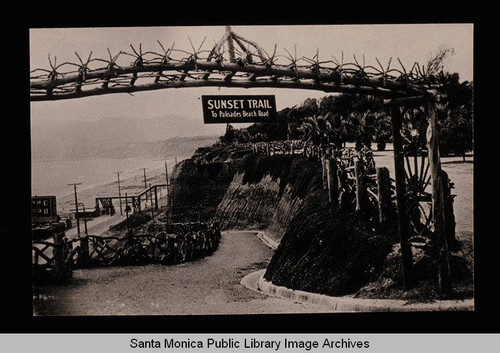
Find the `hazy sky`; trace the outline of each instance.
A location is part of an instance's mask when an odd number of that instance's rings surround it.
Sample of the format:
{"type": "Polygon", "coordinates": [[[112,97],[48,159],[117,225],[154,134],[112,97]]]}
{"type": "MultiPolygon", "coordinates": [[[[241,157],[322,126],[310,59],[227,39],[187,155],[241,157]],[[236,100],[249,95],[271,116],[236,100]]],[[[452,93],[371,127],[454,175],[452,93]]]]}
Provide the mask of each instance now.
{"type": "MultiPolygon", "coordinates": [[[[232,26],[234,32],[257,43],[271,55],[277,43],[277,54],[286,55],[284,48],[293,54],[295,45],[298,57],[313,57],[318,49],[320,60],[340,59],[343,51],[345,63],[352,60],[354,54],[360,62],[364,54],[366,64],[377,66],[376,57],[385,67],[390,57],[394,57],[390,67],[399,68],[398,57],[409,70],[415,61],[423,65],[441,48],[454,49],[454,54],[447,59],[445,69],[450,72],[459,74],[461,81],[473,79],[473,24],[425,24],[369,25],[360,25],[232,26]]],[[[328,94],[320,91],[289,89],[270,89],[208,88],[185,88],[140,92],[131,95],[124,93],[57,101],[31,102],[31,119],[48,119],[95,120],[104,118],[125,116],[141,118],[150,118],[172,113],[202,121],[201,94],[275,94],[278,110],[300,103],[309,97],[320,98],[328,94]]],[[[57,57],[57,64],[67,61],[78,62],[75,51],[83,58],[87,58],[91,50],[93,58],[107,58],[109,49],[113,55],[121,51],[131,52],[130,43],[137,49],[142,43],[142,50],[160,52],[159,40],[166,48],[175,43],[175,48],[191,51],[190,39],[196,48],[205,40],[202,48],[209,50],[224,34],[225,26],[191,26],[187,27],[57,28],[30,29],[30,69],[49,68],[48,55],[57,57]]],[[[119,56],[126,63],[132,63],[133,57],[119,56]]]]}

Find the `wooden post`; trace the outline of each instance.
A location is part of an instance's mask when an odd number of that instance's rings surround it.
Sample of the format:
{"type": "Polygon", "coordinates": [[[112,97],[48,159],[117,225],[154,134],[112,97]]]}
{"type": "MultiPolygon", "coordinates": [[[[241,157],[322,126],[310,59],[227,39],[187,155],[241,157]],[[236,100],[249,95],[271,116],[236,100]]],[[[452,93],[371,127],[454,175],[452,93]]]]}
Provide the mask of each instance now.
{"type": "Polygon", "coordinates": [[[343,168],[338,170],[337,171],[338,196],[339,209],[340,208],[342,209],[345,205],[345,196],[344,196],[346,191],[345,186],[346,188],[346,173],[344,169],[343,168]]]}
{"type": "Polygon", "coordinates": [[[231,34],[231,30],[230,26],[226,26],[226,32],[230,33],[229,34],[227,38],[228,48],[230,58],[230,62],[235,62],[235,53],[233,41],[233,38],[231,34]]]}
{"type": "Polygon", "coordinates": [[[137,208],[137,201],[135,196],[133,196],[131,197],[132,203],[132,211],[133,213],[137,213],[138,209],[137,208]]]}
{"type": "Polygon", "coordinates": [[[80,237],[80,252],[77,265],[80,267],[84,267],[87,266],[89,259],[89,242],[88,235],[83,236],[85,237],[80,237]]]}
{"type": "Polygon", "coordinates": [[[329,199],[330,201],[335,200],[339,201],[338,200],[339,193],[339,189],[337,173],[337,166],[334,158],[327,158],[327,171],[329,199]]]}
{"type": "Polygon", "coordinates": [[[321,159],[322,171],[322,179],[323,189],[326,189],[327,187],[327,176],[326,167],[327,169],[326,162],[326,158],[322,157],[321,159]]]}
{"type": "Polygon", "coordinates": [[[448,174],[443,170],[441,170],[443,187],[444,203],[445,232],[449,248],[452,248],[457,242],[455,230],[456,228],[456,224],[453,207],[453,198],[451,194],[451,189],[449,181],[448,174]]]}
{"type": "Polygon", "coordinates": [[[158,210],[158,198],[157,191],[157,187],[155,184],[154,188],[154,192],[155,204],[155,210],[158,210]]]}
{"type": "Polygon", "coordinates": [[[167,161],[164,161],[165,173],[166,183],[168,187],[169,181],[168,176],[168,172],[167,161]]]}
{"type": "Polygon", "coordinates": [[[332,189],[331,172],[330,159],[328,158],[323,158],[323,162],[324,176],[324,184],[326,181],[326,185],[328,193],[329,202],[333,201],[332,200],[332,189]]]}
{"type": "Polygon", "coordinates": [[[64,271],[64,267],[63,246],[62,233],[57,233],[53,235],[53,244],[54,242],[53,254],[54,272],[55,276],[60,277],[64,271]]]}
{"type": "Polygon", "coordinates": [[[396,200],[398,216],[398,226],[400,235],[402,263],[403,281],[405,289],[409,289],[415,286],[417,281],[413,269],[412,252],[408,241],[409,235],[409,221],[407,211],[406,192],[404,158],[404,152],[402,148],[403,141],[401,136],[402,120],[402,114],[398,105],[391,105],[391,121],[393,141],[395,171],[396,191],[396,200]]]}
{"type": "Polygon", "coordinates": [[[84,231],[87,236],[88,233],[87,223],[86,210],[84,205],[83,205],[84,221],[84,231]]]}
{"type": "Polygon", "coordinates": [[[98,198],[96,198],[95,201],[95,208],[98,214],[100,215],[101,213],[100,207],[99,205],[98,198]]]}
{"type": "Polygon", "coordinates": [[[127,232],[129,229],[129,222],[128,217],[129,219],[128,210],[128,196],[126,192],[125,194],[125,206],[126,216],[126,220],[127,232]]]}
{"type": "Polygon", "coordinates": [[[451,293],[449,258],[449,253],[445,229],[444,198],[439,149],[438,134],[436,124],[436,112],[434,102],[428,103],[428,114],[427,143],[432,185],[432,217],[434,224],[434,230],[437,246],[438,276],[440,297],[448,297],[451,293]]]}
{"type": "Polygon", "coordinates": [[[123,213],[122,208],[122,199],[121,195],[120,178],[120,173],[123,173],[121,172],[115,172],[116,175],[117,173],[118,183],[119,200],[120,211],[120,215],[124,214],[123,213]]]}
{"type": "Polygon", "coordinates": [[[80,183],[75,183],[71,184],[67,184],[69,185],[73,185],[74,189],[75,208],[75,217],[77,228],[77,234],[80,234],[80,226],[78,214],[78,203],[77,194],[77,190],[76,186],[82,184],[80,183]]]}
{"type": "Polygon", "coordinates": [[[356,193],[356,212],[363,212],[365,209],[365,198],[366,192],[364,178],[363,165],[361,160],[355,160],[355,171],[356,193]]]}
{"type": "Polygon", "coordinates": [[[377,183],[378,195],[378,203],[379,221],[381,224],[385,224],[387,220],[387,215],[390,205],[390,187],[391,183],[390,179],[389,170],[385,167],[377,167],[376,170],[377,183]]]}

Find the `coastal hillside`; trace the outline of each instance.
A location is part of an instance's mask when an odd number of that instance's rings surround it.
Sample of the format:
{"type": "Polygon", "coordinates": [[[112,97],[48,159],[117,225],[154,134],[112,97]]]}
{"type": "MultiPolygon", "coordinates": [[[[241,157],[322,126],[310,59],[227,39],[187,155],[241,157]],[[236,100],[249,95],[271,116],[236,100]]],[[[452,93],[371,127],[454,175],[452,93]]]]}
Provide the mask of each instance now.
{"type": "Polygon", "coordinates": [[[217,209],[217,217],[223,229],[251,229],[266,230],[269,236],[279,241],[287,229],[290,222],[302,206],[307,193],[317,191],[321,174],[319,165],[304,157],[287,155],[263,156],[251,154],[242,159],[240,166],[227,190],[226,194],[217,209]]]}
{"type": "MultiPolygon", "coordinates": [[[[190,143],[191,139],[196,139],[200,136],[211,138],[211,143],[215,142],[223,129],[219,126],[204,125],[198,121],[173,115],[160,116],[162,117],[142,119],[130,117],[114,118],[106,118],[96,121],[77,121],[71,120],[61,121],[31,118],[31,146],[32,158],[36,160],[71,159],[92,157],[109,158],[146,157],[166,156],[175,148],[186,148],[190,143]]],[[[175,151],[172,155],[183,155],[182,151],[175,151]]]]}
{"type": "Polygon", "coordinates": [[[169,214],[174,222],[205,220],[214,218],[219,204],[223,199],[237,169],[242,157],[251,151],[243,150],[229,146],[215,144],[214,146],[198,148],[192,157],[179,162],[173,169],[170,181],[171,185],[169,203],[169,214]]]}
{"type": "MultiPolygon", "coordinates": [[[[403,291],[400,263],[399,237],[395,218],[389,219],[384,228],[371,221],[376,215],[367,214],[361,215],[355,212],[355,204],[352,199],[342,210],[335,203],[328,200],[327,191],[323,186],[320,162],[300,155],[258,155],[235,147],[219,145],[198,150],[192,158],[181,163],[177,168],[172,183],[176,200],[172,203],[172,212],[177,219],[216,218],[222,230],[260,230],[279,244],[267,267],[264,278],[276,285],[334,296],[353,295],[375,298],[435,298],[434,286],[435,278],[428,275],[436,272],[432,254],[416,240],[411,244],[414,257],[414,266],[422,281],[412,292],[403,291]]],[[[450,264],[457,297],[470,297],[472,291],[472,279],[466,263],[460,253],[451,253],[450,264]]]]}
{"type": "Polygon", "coordinates": [[[321,165],[318,161],[307,158],[301,155],[282,155],[264,156],[249,154],[242,159],[237,172],[217,210],[217,218],[221,225],[221,229],[256,229],[265,231],[266,235],[280,244],[270,262],[264,277],[275,284],[291,288],[332,295],[343,295],[354,292],[369,282],[372,276],[380,272],[386,255],[390,253],[392,245],[397,240],[391,232],[383,234],[370,228],[370,224],[354,214],[351,210],[339,211],[329,200],[321,178],[321,165]]]}

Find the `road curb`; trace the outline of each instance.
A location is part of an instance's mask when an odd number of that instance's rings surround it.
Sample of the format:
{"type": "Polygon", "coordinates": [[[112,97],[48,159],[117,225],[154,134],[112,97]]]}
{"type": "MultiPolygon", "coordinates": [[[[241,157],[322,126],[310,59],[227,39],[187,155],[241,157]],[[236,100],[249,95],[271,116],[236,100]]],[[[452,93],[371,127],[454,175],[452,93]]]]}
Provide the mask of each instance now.
{"type": "Polygon", "coordinates": [[[314,304],[330,308],[335,312],[400,312],[423,311],[474,311],[474,303],[473,299],[461,301],[452,301],[446,300],[429,303],[419,303],[411,304],[404,300],[380,299],[366,299],[347,297],[335,297],[314,293],[291,289],[281,286],[277,286],[263,278],[266,269],[247,274],[240,283],[248,288],[265,294],[298,302],[314,304]]]}
{"type": "Polygon", "coordinates": [[[257,237],[265,244],[269,247],[275,250],[276,250],[279,244],[279,242],[276,242],[266,235],[264,231],[257,231],[257,237]]]}

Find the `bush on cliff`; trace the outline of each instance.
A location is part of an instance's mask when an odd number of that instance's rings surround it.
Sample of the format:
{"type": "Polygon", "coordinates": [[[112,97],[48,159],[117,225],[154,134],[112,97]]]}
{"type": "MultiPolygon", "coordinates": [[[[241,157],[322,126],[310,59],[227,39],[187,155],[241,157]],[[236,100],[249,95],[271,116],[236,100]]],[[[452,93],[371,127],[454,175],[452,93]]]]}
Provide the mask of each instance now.
{"type": "Polygon", "coordinates": [[[243,158],[239,172],[244,174],[243,183],[248,183],[255,184],[260,182],[266,175],[270,175],[273,180],[279,180],[280,184],[280,192],[281,194],[286,186],[290,184],[293,195],[303,198],[307,192],[321,181],[321,168],[317,162],[301,156],[287,155],[262,156],[254,154],[250,154],[243,158]]]}

